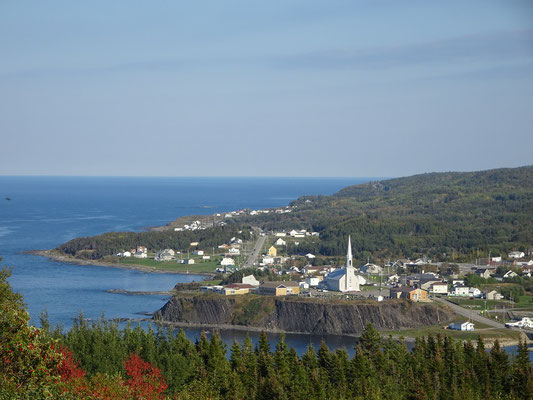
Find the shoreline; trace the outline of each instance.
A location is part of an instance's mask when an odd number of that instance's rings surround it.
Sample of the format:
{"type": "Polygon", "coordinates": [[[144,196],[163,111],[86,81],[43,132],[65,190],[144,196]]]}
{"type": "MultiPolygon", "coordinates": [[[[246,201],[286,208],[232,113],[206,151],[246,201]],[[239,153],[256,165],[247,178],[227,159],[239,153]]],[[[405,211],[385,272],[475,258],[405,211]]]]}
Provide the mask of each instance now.
{"type": "MultiPolygon", "coordinates": [[[[245,332],[262,332],[276,334],[284,333],[294,335],[301,335],[312,336],[313,334],[301,332],[284,331],[276,329],[258,328],[239,325],[223,324],[219,325],[211,324],[204,324],[181,322],[173,322],[161,320],[156,320],[152,318],[137,318],[133,319],[119,319],[122,321],[141,322],[140,321],[178,328],[206,328],[207,332],[219,330],[224,330],[229,331],[233,330],[245,332]]],[[[391,335],[378,331],[383,340],[391,339],[395,341],[402,341],[411,344],[415,344],[417,337],[398,335],[391,335]]],[[[505,347],[518,346],[518,340],[508,339],[498,339],[500,346],[505,347]]],[[[346,334],[340,335],[329,334],[325,335],[313,335],[322,337],[333,336],[347,338],[353,338],[358,339],[362,334],[346,334]]],[[[483,339],[485,349],[491,349],[496,339],[483,339]]],[[[533,342],[526,340],[529,351],[533,352],[533,347],[528,347],[533,342]]],[[[467,342],[467,340],[453,339],[454,341],[467,342]]]]}
{"type": "Polygon", "coordinates": [[[108,267],[122,269],[133,270],[146,273],[173,274],[184,275],[192,275],[203,276],[205,277],[204,281],[215,276],[215,273],[192,273],[188,274],[183,272],[165,270],[154,267],[134,265],[132,264],[120,264],[95,260],[82,260],[70,256],[60,255],[50,250],[30,250],[22,252],[23,253],[44,257],[54,262],[58,262],[76,265],[94,266],[101,267],[108,267]]]}

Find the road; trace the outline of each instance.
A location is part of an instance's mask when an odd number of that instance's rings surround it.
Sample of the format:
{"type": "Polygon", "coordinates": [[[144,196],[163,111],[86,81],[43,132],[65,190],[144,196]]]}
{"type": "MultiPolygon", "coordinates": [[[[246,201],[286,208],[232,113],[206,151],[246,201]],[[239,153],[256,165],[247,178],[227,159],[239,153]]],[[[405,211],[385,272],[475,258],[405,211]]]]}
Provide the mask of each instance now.
{"type": "Polygon", "coordinates": [[[255,233],[258,235],[258,239],[256,242],[254,247],[247,260],[243,265],[243,268],[249,268],[253,267],[259,256],[261,254],[261,250],[266,240],[267,236],[262,236],[258,234],[261,232],[259,229],[254,229],[255,233]]]}
{"type": "Polygon", "coordinates": [[[451,302],[443,298],[436,297],[432,300],[445,304],[451,308],[457,313],[466,317],[473,321],[475,321],[497,328],[505,328],[504,324],[498,322],[485,317],[481,316],[478,311],[466,309],[451,302]]]}

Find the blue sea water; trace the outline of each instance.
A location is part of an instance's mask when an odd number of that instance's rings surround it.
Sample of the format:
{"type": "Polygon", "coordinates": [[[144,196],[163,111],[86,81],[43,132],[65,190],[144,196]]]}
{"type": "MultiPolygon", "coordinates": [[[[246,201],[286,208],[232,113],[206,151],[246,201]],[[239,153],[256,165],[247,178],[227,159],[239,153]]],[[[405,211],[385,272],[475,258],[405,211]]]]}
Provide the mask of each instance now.
{"type": "MultiPolygon", "coordinates": [[[[256,209],[282,206],[302,195],[311,194],[331,194],[346,186],[372,180],[368,178],[166,178],[86,177],[12,177],[0,176],[0,255],[3,265],[12,268],[12,275],[9,280],[15,290],[23,295],[34,324],[39,324],[38,315],[47,310],[52,325],[61,324],[66,328],[71,326],[74,318],[82,312],[86,318],[97,319],[103,314],[108,318],[138,318],[163,306],[168,298],[164,296],[136,296],[108,293],[107,289],[122,289],[136,291],[158,291],[171,289],[177,282],[200,280],[201,276],[170,274],[150,274],[137,271],[97,266],[83,266],[54,262],[45,258],[23,253],[28,250],[52,248],[75,237],[89,236],[111,231],[139,231],[151,226],[163,225],[178,217],[193,214],[210,214],[246,208],[256,209]]],[[[286,336],[286,342],[302,354],[310,343],[318,348],[322,336],[292,335],[286,336]]],[[[330,348],[346,347],[352,355],[355,339],[329,335],[326,339],[330,348]]],[[[227,330],[221,332],[222,339],[229,345],[235,340],[242,341],[246,335],[244,331],[227,330]]],[[[186,329],[188,337],[194,340],[202,332],[198,329],[186,329]]],[[[269,334],[271,345],[275,345],[279,335],[269,334]]],[[[250,337],[256,342],[259,334],[251,332],[250,337]]]]}
{"type": "MultiPolygon", "coordinates": [[[[117,289],[151,291],[169,290],[178,282],[198,280],[202,277],[193,275],[151,274],[122,269],[96,266],[83,266],[54,262],[42,257],[22,253],[28,250],[52,248],[75,237],[89,236],[111,231],[123,231],[142,230],[150,226],[164,225],[177,217],[194,214],[210,214],[246,208],[256,209],[282,206],[304,194],[331,194],[346,186],[370,180],[363,178],[176,178],[82,177],[7,177],[0,177],[0,255],[3,264],[13,269],[10,282],[14,289],[23,295],[33,322],[38,325],[38,314],[46,310],[53,325],[59,323],[68,328],[81,311],[86,318],[95,319],[104,313],[107,318],[139,318],[141,313],[154,312],[168,300],[165,296],[135,296],[107,293],[107,289],[117,289]]],[[[310,339],[295,335],[292,344],[305,347],[310,339]]],[[[232,331],[224,334],[227,341],[243,337],[242,332],[232,331]]],[[[190,329],[189,334],[193,337],[200,332],[190,329]]]]}

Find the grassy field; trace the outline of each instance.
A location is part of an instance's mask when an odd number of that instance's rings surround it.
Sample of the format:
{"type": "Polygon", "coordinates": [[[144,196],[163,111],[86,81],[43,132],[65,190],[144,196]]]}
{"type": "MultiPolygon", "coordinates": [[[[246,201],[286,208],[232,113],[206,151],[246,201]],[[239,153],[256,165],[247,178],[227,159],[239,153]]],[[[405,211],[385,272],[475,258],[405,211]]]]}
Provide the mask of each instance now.
{"type": "Polygon", "coordinates": [[[489,309],[494,309],[495,307],[499,309],[506,308],[514,308],[515,304],[505,300],[492,300],[476,299],[456,297],[449,297],[448,299],[453,302],[465,308],[477,309],[478,310],[489,309]]]}
{"type": "Polygon", "coordinates": [[[196,263],[191,265],[180,264],[175,261],[158,261],[148,258],[144,259],[130,258],[124,258],[118,259],[118,264],[127,265],[144,266],[156,268],[173,272],[188,272],[192,274],[197,273],[214,273],[220,262],[220,257],[209,260],[195,260],[196,263]]]}
{"type": "Polygon", "coordinates": [[[388,335],[410,337],[416,338],[417,337],[427,336],[430,334],[434,336],[438,334],[445,334],[457,340],[465,340],[476,341],[479,335],[484,339],[513,340],[519,340],[520,332],[515,331],[503,328],[489,328],[482,324],[475,321],[475,331],[460,331],[448,329],[444,329],[444,327],[438,326],[425,327],[417,329],[390,331],[382,331],[381,334],[388,335]]]}

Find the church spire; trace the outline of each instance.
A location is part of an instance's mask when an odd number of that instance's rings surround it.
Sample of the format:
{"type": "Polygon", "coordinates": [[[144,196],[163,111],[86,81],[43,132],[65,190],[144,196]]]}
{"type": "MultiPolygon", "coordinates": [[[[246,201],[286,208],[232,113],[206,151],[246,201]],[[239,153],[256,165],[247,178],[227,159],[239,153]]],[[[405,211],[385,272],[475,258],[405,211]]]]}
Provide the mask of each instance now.
{"type": "Polygon", "coordinates": [[[351,267],[353,266],[352,261],[352,249],[351,240],[351,236],[349,235],[348,245],[346,259],[346,268],[351,267]]]}

